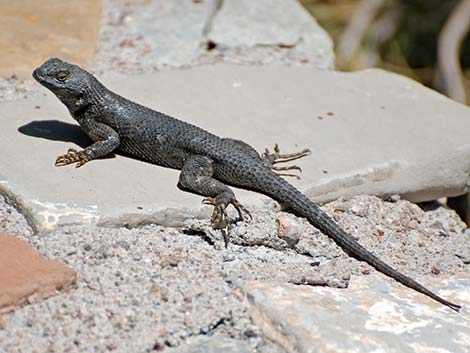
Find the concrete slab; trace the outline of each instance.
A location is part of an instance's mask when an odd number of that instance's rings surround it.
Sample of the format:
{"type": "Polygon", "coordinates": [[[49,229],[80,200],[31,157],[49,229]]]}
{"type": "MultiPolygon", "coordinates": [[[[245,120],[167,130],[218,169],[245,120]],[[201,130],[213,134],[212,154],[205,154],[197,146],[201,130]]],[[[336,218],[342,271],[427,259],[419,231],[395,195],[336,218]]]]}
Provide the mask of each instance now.
{"type": "MultiPolygon", "coordinates": [[[[127,97],[205,128],[220,135],[243,139],[260,151],[278,141],[283,152],[295,151],[308,146],[313,154],[299,162],[304,171],[301,181],[291,180],[316,201],[323,202],[345,195],[362,194],[392,195],[400,194],[412,201],[422,201],[465,193],[469,189],[470,151],[468,136],[470,129],[469,109],[407,78],[375,69],[356,73],[322,72],[303,67],[250,67],[226,65],[215,65],[135,77],[122,81],[108,83],[108,87],[127,97]]],[[[82,168],[54,167],[55,158],[71,147],[85,146],[89,143],[58,99],[44,90],[44,95],[25,100],[1,104],[0,112],[0,189],[25,210],[30,221],[39,229],[47,229],[59,224],[93,221],[111,224],[137,224],[149,221],[167,225],[179,225],[186,217],[205,217],[210,209],[200,206],[201,197],[181,192],[176,188],[179,172],[162,168],[120,156],[90,163],[82,168]]],[[[254,193],[237,191],[240,200],[245,203],[260,202],[261,198],[254,193]]]]}
{"type": "Polygon", "coordinates": [[[268,338],[282,346],[288,352],[308,353],[347,352],[370,352],[409,353],[416,352],[465,353],[470,350],[470,273],[467,272],[447,280],[441,280],[437,283],[423,282],[430,288],[440,288],[439,293],[463,305],[462,313],[458,314],[409,289],[375,275],[364,277],[353,277],[348,289],[336,289],[324,287],[314,287],[256,282],[247,283],[243,289],[252,305],[251,314],[254,321],[268,338]]]}
{"type": "Polygon", "coordinates": [[[101,0],[81,0],[80,6],[76,6],[73,1],[53,0],[43,0],[39,2],[35,0],[23,0],[21,1],[0,1],[0,49],[2,53],[0,57],[0,76],[7,77],[13,76],[23,79],[29,79],[32,70],[51,56],[59,56],[67,60],[72,61],[89,68],[97,45],[100,24],[101,0]]]}
{"type": "Polygon", "coordinates": [[[332,69],[334,65],[334,53],[332,40],[305,9],[295,0],[259,0],[255,1],[239,0],[209,0],[199,1],[183,0],[161,1],[125,1],[103,0],[103,18],[99,44],[93,70],[99,74],[114,78],[158,71],[179,67],[198,66],[202,64],[226,62],[234,64],[244,64],[259,65],[277,63],[288,65],[303,65],[323,69],[332,69]]]}
{"type": "Polygon", "coordinates": [[[216,12],[208,33],[208,39],[219,47],[237,49],[261,47],[278,47],[291,50],[293,56],[297,56],[300,62],[311,62],[315,67],[323,69],[332,69],[334,65],[334,56],[333,43],[326,31],[321,28],[316,21],[303,7],[297,0],[260,0],[256,1],[246,0],[226,0],[221,3],[220,9],[216,12]]]}

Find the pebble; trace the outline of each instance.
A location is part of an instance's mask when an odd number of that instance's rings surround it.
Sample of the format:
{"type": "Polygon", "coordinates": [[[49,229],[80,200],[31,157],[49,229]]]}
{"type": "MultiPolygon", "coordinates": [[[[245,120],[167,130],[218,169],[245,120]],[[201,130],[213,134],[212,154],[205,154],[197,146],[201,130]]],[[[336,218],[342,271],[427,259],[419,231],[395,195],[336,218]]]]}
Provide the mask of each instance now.
{"type": "Polygon", "coordinates": [[[292,215],[288,215],[284,213],[279,213],[276,217],[276,221],[278,225],[278,236],[282,239],[287,242],[288,246],[292,248],[298,243],[301,236],[303,232],[303,229],[301,225],[292,215]]]}

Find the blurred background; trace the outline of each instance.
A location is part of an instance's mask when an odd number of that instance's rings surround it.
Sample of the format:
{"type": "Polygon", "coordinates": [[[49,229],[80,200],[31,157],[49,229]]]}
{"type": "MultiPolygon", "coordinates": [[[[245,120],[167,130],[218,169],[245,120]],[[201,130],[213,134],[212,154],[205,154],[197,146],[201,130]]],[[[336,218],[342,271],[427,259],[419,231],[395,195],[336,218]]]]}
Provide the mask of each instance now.
{"type": "MultiPolygon", "coordinates": [[[[266,64],[276,62],[298,65],[306,63],[321,69],[333,69],[333,64],[320,64],[330,55],[327,40],[318,40],[322,35],[312,19],[305,20],[304,9],[294,0],[253,1],[241,0],[0,0],[0,101],[28,94],[35,88],[22,80],[31,78],[31,70],[50,56],[57,56],[80,64],[101,76],[118,72],[128,75],[162,69],[166,64],[173,67],[227,61],[235,63],[266,64]],[[290,40],[294,26],[304,26],[305,32],[298,42],[290,40]],[[226,13],[222,25],[211,28],[216,12],[226,13]],[[276,41],[271,41],[274,32],[276,41]],[[308,48],[298,48],[305,44],[308,48]]],[[[335,66],[337,70],[352,71],[373,67],[382,68],[408,76],[465,104],[470,103],[470,40],[468,34],[470,22],[470,0],[298,0],[301,4],[329,34],[334,43],[335,66]]]]}
{"type": "Polygon", "coordinates": [[[352,71],[372,67],[378,67],[408,76],[448,95],[458,101],[468,104],[470,95],[470,38],[468,34],[470,22],[470,1],[466,0],[300,0],[304,6],[330,35],[335,42],[336,66],[338,70],[352,71]]]}

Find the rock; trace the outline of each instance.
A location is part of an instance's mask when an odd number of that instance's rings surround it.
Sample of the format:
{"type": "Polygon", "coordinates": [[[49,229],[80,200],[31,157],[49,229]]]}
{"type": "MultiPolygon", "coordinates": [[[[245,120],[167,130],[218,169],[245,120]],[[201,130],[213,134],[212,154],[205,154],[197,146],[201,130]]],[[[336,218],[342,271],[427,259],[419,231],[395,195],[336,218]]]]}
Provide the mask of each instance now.
{"type": "Polygon", "coordinates": [[[11,310],[18,305],[34,302],[52,295],[61,290],[66,290],[76,285],[76,275],[74,271],[57,260],[47,260],[27,243],[12,236],[0,232],[0,311],[7,311],[11,310]]]}
{"type": "Polygon", "coordinates": [[[301,236],[303,230],[300,224],[293,216],[282,213],[277,215],[276,220],[278,224],[278,236],[282,239],[286,241],[290,247],[294,247],[298,243],[301,236]]]}
{"type": "Polygon", "coordinates": [[[0,76],[5,77],[15,76],[24,79],[31,79],[31,71],[51,56],[59,56],[65,60],[71,61],[86,67],[90,67],[95,50],[97,46],[100,17],[101,0],[83,0],[79,6],[73,6],[69,3],[53,0],[44,0],[39,3],[33,0],[3,2],[0,11],[0,47],[2,51],[0,58],[0,76]]]}
{"type": "MultiPolygon", "coordinates": [[[[470,161],[470,150],[467,133],[470,129],[469,109],[407,78],[379,70],[370,70],[354,73],[319,71],[305,67],[247,67],[221,64],[133,77],[122,81],[107,82],[110,88],[127,97],[207,129],[219,135],[244,139],[260,152],[278,142],[285,153],[310,148],[312,155],[295,162],[303,168],[302,181],[288,180],[319,202],[326,202],[344,196],[367,193],[382,196],[398,194],[414,203],[468,192],[470,161]]],[[[62,224],[97,222],[110,226],[121,225],[131,226],[154,223],[181,227],[187,218],[207,218],[212,210],[200,204],[200,197],[176,189],[179,172],[119,156],[91,162],[82,168],[54,167],[55,157],[74,147],[86,147],[90,142],[57,98],[43,90],[46,95],[19,101],[0,104],[0,165],[5,166],[0,172],[0,191],[11,196],[33,224],[43,230],[62,224]]],[[[235,192],[243,204],[262,203],[263,198],[255,193],[238,191],[235,192]]]]}
{"type": "Polygon", "coordinates": [[[291,65],[304,65],[322,69],[330,69],[334,67],[334,55],[332,41],[326,33],[296,0],[259,0],[254,2],[245,0],[206,0],[202,1],[175,0],[171,1],[155,1],[114,3],[110,6],[104,6],[103,25],[94,69],[101,75],[116,77],[124,73],[125,77],[138,73],[147,73],[172,67],[185,67],[211,63],[227,62],[239,64],[248,64],[281,63],[291,65]]]}
{"type": "Polygon", "coordinates": [[[378,276],[353,277],[349,288],[344,290],[322,287],[313,287],[255,282],[247,283],[243,289],[252,305],[251,315],[255,323],[259,325],[268,338],[281,346],[288,352],[306,353],[311,352],[347,352],[352,351],[369,352],[374,351],[399,352],[424,352],[461,353],[468,352],[470,345],[469,312],[470,298],[470,277],[468,272],[429,286],[447,298],[463,305],[461,313],[456,313],[424,296],[396,283],[378,276]]]}
{"type": "Polygon", "coordinates": [[[218,47],[227,48],[237,48],[274,47],[282,48],[286,51],[290,50],[299,57],[298,62],[310,61],[319,69],[332,69],[334,65],[334,56],[332,40],[328,35],[299,3],[297,0],[259,0],[255,1],[245,0],[227,0],[222,2],[221,7],[215,15],[208,36],[209,40],[218,47]]]}
{"type": "Polygon", "coordinates": [[[253,348],[249,346],[246,342],[241,341],[231,338],[219,335],[215,335],[210,337],[198,337],[192,340],[193,342],[186,344],[176,348],[172,349],[164,350],[170,353],[217,353],[221,352],[228,353],[253,353],[253,348]]]}
{"type": "MultiPolygon", "coordinates": [[[[99,50],[98,68],[105,70],[107,65],[113,65],[118,61],[122,67],[136,66],[141,67],[153,65],[159,67],[164,65],[179,66],[190,63],[195,57],[203,40],[205,26],[215,8],[215,0],[209,0],[196,4],[191,1],[180,1],[147,1],[139,4],[131,3],[119,14],[119,18],[116,22],[104,27],[104,33],[106,37],[99,50]],[[116,51],[116,47],[120,47],[120,51],[116,51]],[[113,53],[112,57],[107,53],[113,53]]],[[[107,11],[115,11],[114,6],[110,6],[107,11]]]]}

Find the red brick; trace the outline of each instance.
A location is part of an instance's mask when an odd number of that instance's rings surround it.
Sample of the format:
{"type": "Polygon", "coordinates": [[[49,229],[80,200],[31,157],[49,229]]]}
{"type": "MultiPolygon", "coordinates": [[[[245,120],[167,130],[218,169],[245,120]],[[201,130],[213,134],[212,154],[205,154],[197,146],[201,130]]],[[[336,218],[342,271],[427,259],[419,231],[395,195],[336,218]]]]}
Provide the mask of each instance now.
{"type": "Polygon", "coordinates": [[[57,293],[57,291],[68,289],[76,285],[76,273],[71,269],[59,261],[47,259],[26,242],[12,236],[0,232],[0,312],[12,310],[15,306],[39,300],[57,293]]]}

